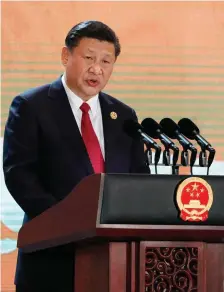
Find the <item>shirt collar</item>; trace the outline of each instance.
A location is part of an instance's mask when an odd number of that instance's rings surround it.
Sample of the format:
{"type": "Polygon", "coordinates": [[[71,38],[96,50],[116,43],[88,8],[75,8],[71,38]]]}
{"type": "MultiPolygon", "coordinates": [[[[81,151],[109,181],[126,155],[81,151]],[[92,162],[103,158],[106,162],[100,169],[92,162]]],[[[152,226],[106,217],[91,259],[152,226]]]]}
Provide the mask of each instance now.
{"type": "MultiPolygon", "coordinates": [[[[67,95],[71,104],[71,105],[76,112],[78,112],[79,109],[80,111],[80,107],[84,101],[71,90],[67,85],[65,79],[65,75],[64,73],[61,79],[63,85],[67,95]]],[[[88,100],[87,103],[89,104],[91,112],[92,112],[93,118],[97,113],[99,105],[99,93],[88,100]]]]}

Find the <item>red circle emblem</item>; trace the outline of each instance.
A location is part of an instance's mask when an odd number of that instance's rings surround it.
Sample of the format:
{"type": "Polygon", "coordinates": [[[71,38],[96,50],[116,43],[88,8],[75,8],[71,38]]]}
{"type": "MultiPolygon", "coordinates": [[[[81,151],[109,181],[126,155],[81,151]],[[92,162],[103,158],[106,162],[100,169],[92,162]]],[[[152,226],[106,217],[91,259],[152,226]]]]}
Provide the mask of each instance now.
{"type": "Polygon", "coordinates": [[[213,193],[211,187],[204,179],[196,177],[191,177],[184,180],[179,186],[177,190],[177,198],[176,196],[178,206],[181,211],[180,217],[185,221],[205,221],[208,217],[208,210],[210,209],[213,202],[213,193]]]}

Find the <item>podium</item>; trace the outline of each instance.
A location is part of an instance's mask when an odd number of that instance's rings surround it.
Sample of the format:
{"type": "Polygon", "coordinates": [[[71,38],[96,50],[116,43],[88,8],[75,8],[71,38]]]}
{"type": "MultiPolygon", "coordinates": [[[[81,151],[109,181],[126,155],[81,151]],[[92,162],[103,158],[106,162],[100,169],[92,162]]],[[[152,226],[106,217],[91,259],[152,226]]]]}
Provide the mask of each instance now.
{"type": "Polygon", "coordinates": [[[211,185],[214,197],[207,221],[194,222],[182,221],[176,202],[176,191],[179,183],[190,176],[160,175],[118,174],[95,174],[83,179],[65,199],[24,225],[19,232],[18,245],[24,252],[31,252],[43,249],[74,243],[76,252],[75,261],[75,283],[74,292],[121,292],[172,291],[223,292],[224,274],[224,176],[196,176],[206,180],[211,185]]]}

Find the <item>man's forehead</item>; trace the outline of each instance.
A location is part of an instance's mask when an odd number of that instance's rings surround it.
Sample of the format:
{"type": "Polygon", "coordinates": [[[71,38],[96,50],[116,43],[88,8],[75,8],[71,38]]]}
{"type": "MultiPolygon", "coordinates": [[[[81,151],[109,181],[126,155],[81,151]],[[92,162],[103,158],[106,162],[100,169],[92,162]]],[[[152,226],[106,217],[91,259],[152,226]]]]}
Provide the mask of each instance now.
{"type": "Polygon", "coordinates": [[[114,53],[115,49],[114,44],[110,42],[104,40],[100,40],[92,38],[82,38],[79,43],[78,46],[79,48],[87,50],[90,52],[94,52],[99,49],[106,52],[110,53],[114,53]]]}

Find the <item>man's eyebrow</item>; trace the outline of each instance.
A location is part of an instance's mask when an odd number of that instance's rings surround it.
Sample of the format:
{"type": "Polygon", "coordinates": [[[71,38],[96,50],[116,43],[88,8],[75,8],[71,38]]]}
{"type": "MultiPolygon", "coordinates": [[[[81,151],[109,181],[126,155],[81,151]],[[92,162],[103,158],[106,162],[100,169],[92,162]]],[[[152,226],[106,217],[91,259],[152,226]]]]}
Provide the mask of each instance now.
{"type": "MultiPolygon", "coordinates": [[[[95,53],[95,50],[91,49],[92,48],[87,48],[87,50],[91,53],[95,53]]],[[[110,53],[105,52],[105,56],[108,56],[109,57],[113,55],[114,54],[110,53]]]]}

